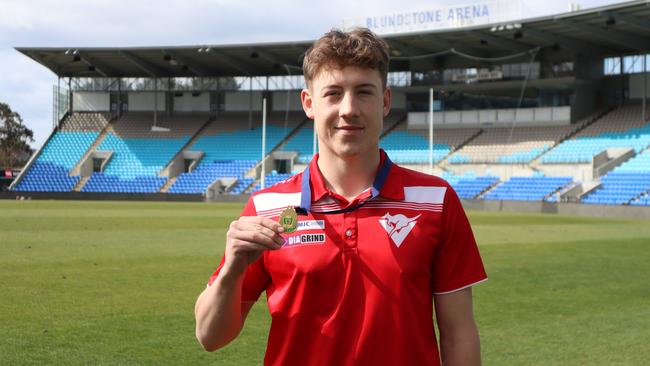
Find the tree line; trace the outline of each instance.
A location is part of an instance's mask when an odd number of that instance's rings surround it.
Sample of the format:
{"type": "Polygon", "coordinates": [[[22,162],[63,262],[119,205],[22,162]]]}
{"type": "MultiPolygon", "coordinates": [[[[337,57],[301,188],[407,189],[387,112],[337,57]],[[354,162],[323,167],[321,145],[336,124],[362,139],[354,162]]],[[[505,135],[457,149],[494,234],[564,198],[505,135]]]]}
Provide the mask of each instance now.
{"type": "Polygon", "coordinates": [[[0,168],[10,169],[19,168],[23,166],[29,158],[32,152],[29,143],[33,142],[33,131],[25,126],[19,113],[12,110],[8,104],[0,102],[0,168]]]}

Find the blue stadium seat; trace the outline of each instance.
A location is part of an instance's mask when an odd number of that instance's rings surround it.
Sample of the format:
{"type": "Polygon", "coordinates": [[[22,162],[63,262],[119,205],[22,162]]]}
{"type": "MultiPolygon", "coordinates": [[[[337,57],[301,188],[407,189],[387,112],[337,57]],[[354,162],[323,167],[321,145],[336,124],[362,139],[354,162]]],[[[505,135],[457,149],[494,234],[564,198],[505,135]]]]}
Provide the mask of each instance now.
{"type": "Polygon", "coordinates": [[[167,192],[171,193],[192,194],[201,194],[205,192],[209,185],[218,179],[227,177],[236,178],[241,178],[247,172],[256,165],[256,161],[252,160],[234,160],[230,161],[217,161],[199,164],[197,168],[190,173],[184,173],[178,176],[176,181],[167,192]]]}
{"type": "Polygon", "coordinates": [[[507,181],[496,187],[485,195],[483,199],[490,200],[512,200],[535,201],[541,201],[550,195],[571,183],[572,177],[547,177],[543,176],[523,177],[514,176],[507,181]]]}
{"type": "Polygon", "coordinates": [[[639,152],[650,146],[650,124],[646,124],[643,128],[630,129],[624,132],[610,132],[602,133],[598,136],[574,138],[563,142],[543,156],[540,161],[545,164],[564,163],[590,163],[594,155],[609,148],[620,147],[627,147],[639,152]]]}
{"type": "MultiPolygon", "coordinates": [[[[423,164],[429,162],[429,141],[419,134],[401,130],[397,130],[390,133],[380,140],[380,145],[387,153],[393,162],[404,164],[423,164]]],[[[451,149],[449,145],[437,143],[433,145],[433,159],[434,163],[439,161],[450,153],[451,149]]]]}
{"type": "MultiPolygon", "coordinates": [[[[265,177],[265,187],[269,187],[275,184],[285,180],[294,175],[292,174],[284,174],[270,173],[272,174],[267,174],[265,177]]],[[[257,182],[259,183],[253,188],[254,189],[250,192],[253,193],[261,189],[261,182],[257,182]]]]}
{"type": "Polygon", "coordinates": [[[581,199],[582,203],[592,203],[618,205],[625,204],[639,198],[644,194],[650,193],[650,171],[646,172],[632,172],[628,170],[619,171],[619,168],[602,177],[601,178],[601,186],[581,199]]]}
{"type": "Polygon", "coordinates": [[[242,194],[243,194],[246,189],[254,182],[254,178],[239,178],[236,183],[231,189],[228,193],[233,195],[242,194]]]}
{"type": "Polygon", "coordinates": [[[97,138],[99,134],[98,132],[79,132],[57,131],[50,139],[30,168],[22,178],[18,185],[14,187],[14,191],[62,192],[70,192],[81,178],[77,177],[69,177],[69,171],[74,167],[84,154],[97,138]]]}

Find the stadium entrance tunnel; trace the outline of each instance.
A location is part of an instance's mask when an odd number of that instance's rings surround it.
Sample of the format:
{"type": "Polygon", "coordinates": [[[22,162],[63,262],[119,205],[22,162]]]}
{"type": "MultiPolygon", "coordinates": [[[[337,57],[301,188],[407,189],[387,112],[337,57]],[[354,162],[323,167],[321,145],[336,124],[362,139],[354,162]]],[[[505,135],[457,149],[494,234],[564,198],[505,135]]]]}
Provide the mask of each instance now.
{"type": "Polygon", "coordinates": [[[160,174],[160,176],[166,176],[170,178],[176,177],[183,173],[191,173],[199,164],[205,155],[205,153],[200,151],[184,151],[181,153],[176,155],[171,161],[168,165],[160,174]]]}
{"type": "Polygon", "coordinates": [[[74,176],[89,177],[94,173],[101,173],[110,161],[113,156],[114,152],[112,151],[95,151],[90,154],[74,169],[70,172],[70,176],[74,176]]]}

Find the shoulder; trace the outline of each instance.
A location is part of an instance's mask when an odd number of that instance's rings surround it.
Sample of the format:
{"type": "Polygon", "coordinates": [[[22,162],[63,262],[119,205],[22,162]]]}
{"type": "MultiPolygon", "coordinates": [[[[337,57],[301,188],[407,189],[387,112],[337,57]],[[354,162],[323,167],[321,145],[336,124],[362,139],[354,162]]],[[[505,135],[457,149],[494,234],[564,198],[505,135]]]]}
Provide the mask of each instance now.
{"type": "Polygon", "coordinates": [[[447,201],[449,196],[455,195],[449,183],[439,177],[416,171],[396,165],[393,166],[389,180],[386,184],[386,190],[387,196],[392,196],[395,198],[401,197],[403,201],[418,205],[441,205],[447,201]]]}
{"type": "Polygon", "coordinates": [[[439,187],[451,188],[450,184],[442,178],[429,174],[413,170],[399,166],[395,165],[396,171],[402,178],[402,182],[405,187],[418,185],[422,186],[439,187]]]}
{"type": "Polygon", "coordinates": [[[255,210],[259,216],[274,216],[277,210],[286,208],[288,206],[299,206],[300,204],[302,173],[299,173],[283,181],[253,193],[249,201],[253,203],[255,210]]]}
{"type": "Polygon", "coordinates": [[[426,201],[434,201],[437,203],[442,203],[448,195],[455,195],[454,190],[448,182],[440,177],[398,166],[396,166],[396,172],[400,179],[404,190],[405,200],[426,201]]]}
{"type": "Polygon", "coordinates": [[[303,173],[301,172],[290,177],[271,186],[266,187],[252,194],[252,198],[253,197],[270,193],[283,193],[300,192],[301,187],[302,175],[303,173]]]}

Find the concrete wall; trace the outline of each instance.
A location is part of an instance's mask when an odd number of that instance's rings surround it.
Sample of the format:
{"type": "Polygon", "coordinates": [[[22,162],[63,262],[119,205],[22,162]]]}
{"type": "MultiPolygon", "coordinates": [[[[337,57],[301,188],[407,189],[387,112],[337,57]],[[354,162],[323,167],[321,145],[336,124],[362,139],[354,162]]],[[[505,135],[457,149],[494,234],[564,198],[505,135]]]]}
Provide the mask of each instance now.
{"type": "MultiPolygon", "coordinates": [[[[540,108],[504,109],[459,111],[433,112],[433,122],[435,126],[442,127],[447,126],[451,127],[466,126],[508,126],[514,123],[519,126],[524,125],[532,126],[535,125],[541,126],[550,125],[568,125],[571,121],[571,107],[544,107],[540,108]]],[[[429,112],[410,112],[408,115],[408,129],[422,129],[429,125],[429,112]]]]}
{"type": "Polygon", "coordinates": [[[73,112],[106,112],[110,110],[110,93],[86,92],[73,92],[73,112]]]}
{"type": "Polygon", "coordinates": [[[393,89],[391,110],[392,109],[406,109],[407,107],[407,101],[406,94],[403,92],[398,92],[393,89]]]}
{"type": "Polygon", "coordinates": [[[164,92],[158,92],[157,100],[155,100],[155,92],[128,92],[128,107],[129,111],[151,111],[155,110],[154,105],[157,105],[157,111],[166,111],[166,100],[164,92]]]}
{"type": "MultiPolygon", "coordinates": [[[[603,205],[592,205],[573,203],[562,203],[558,204],[541,202],[511,201],[462,200],[463,207],[468,210],[538,213],[558,214],[569,216],[581,216],[623,218],[650,219],[650,207],[603,205]]],[[[15,199],[22,196],[28,199],[82,200],[142,201],[192,201],[197,202],[206,200],[199,194],[194,195],[161,193],[149,194],[105,193],[68,192],[61,193],[48,192],[0,192],[0,199],[15,199]]],[[[250,195],[222,195],[215,198],[214,202],[239,202],[244,203],[249,199],[250,195]]]]}
{"type": "Polygon", "coordinates": [[[640,99],[644,97],[644,82],[646,89],[646,98],[650,98],[650,73],[642,73],[638,74],[633,74],[629,76],[629,97],[632,99],[640,99]]]}
{"type": "Polygon", "coordinates": [[[490,175],[497,176],[504,180],[508,179],[512,176],[533,176],[533,170],[526,165],[510,164],[448,164],[444,167],[457,175],[462,175],[468,172],[473,172],[479,175],[490,175]]]}
{"type": "Polygon", "coordinates": [[[578,181],[589,181],[594,178],[593,173],[593,168],[592,164],[539,164],[536,168],[548,176],[569,176],[578,181]]]}
{"type": "Polygon", "coordinates": [[[300,98],[300,91],[291,90],[289,91],[276,91],[272,92],[272,110],[278,112],[287,111],[287,97],[289,100],[289,104],[288,106],[290,111],[303,111],[303,110],[300,98]]]}
{"type": "Polygon", "coordinates": [[[584,84],[576,85],[575,90],[575,99],[571,109],[571,120],[575,122],[590,115],[595,111],[604,106],[598,105],[598,99],[603,96],[599,96],[599,91],[601,88],[600,84],[595,82],[588,82],[584,84]]]}
{"type": "Polygon", "coordinates": [[[562,203],[558,204],[554,203],[521,201],[495,201],[473,200],[462,200],[463,207],[468,210],[493,211],[535,213],[541,213],[558,214],[568,216],[585,216],[598,217],[623,218],[650,219],[650,207],[646,207],[615,205],[595,205],[575,203],[562,203]]]}
{"type": "Polygon", "coordinates": [[[262,93],[259,91],[253,91],[252,102],[252,107],[250,101],[250,92],[246,91],[242,91],[240,92],[229,92],[225,93],[225,111],[247,111],[251,110],[256,111],[262,111],[262,93]]]}
{"type": "Polygon", "coordinates": [[[112,201],[192,201],[196,202],[205,201],[202,195],[158,193],[147,194],[127,193],[101,193],[79,192],[0,192],[0,199],[17,199],[17,197],[25,197],[25,199],[33,199],[38,200],[42,199],[53,200],[89,200],[112,201]]]}
{"type": "Polygon", "coordinates": [[[601,88],[600,92],[602,95],[599,101],[600,105],[598,106],[604,106],[611,107],[623,105],[624,94],[624,90],[628,87],[629,75],[625,74],[621,75],[606,76],[601,82],[601,88]]]}
{"type": "Polygon", "coordinates": [[[193,96],[191,92],[185,92],[180,96],[174,95],[173,101],[174,107],[174,111],[183,112],[210,112],[210,94],[207,92],[200,93],[198,96],[193,96]]]}

